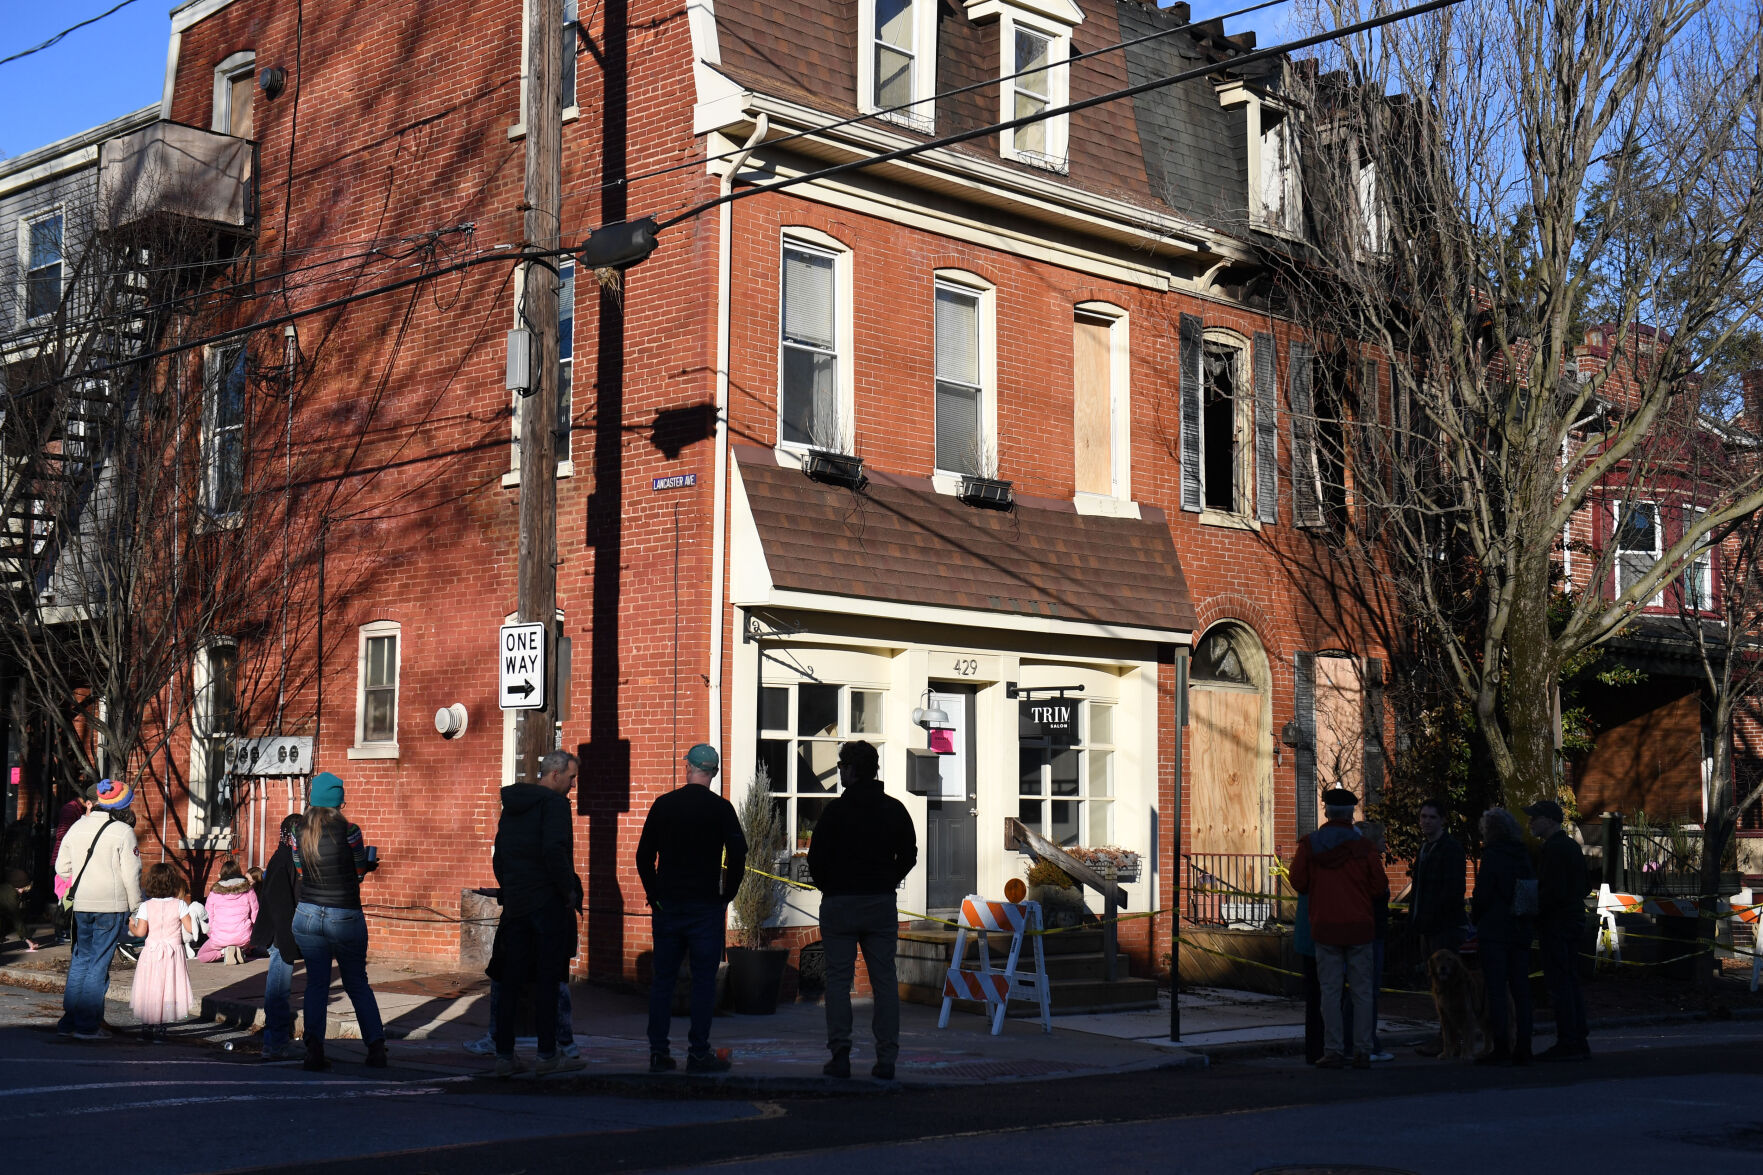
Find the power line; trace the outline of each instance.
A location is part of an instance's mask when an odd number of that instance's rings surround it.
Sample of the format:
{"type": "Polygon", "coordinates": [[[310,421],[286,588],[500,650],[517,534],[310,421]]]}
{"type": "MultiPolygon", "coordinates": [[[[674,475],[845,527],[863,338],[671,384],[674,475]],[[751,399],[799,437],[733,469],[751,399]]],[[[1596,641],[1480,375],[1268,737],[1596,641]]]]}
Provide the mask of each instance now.
{"type": "MultiPolygon", "coordinates": [[[[1011,81],[1032,74],[1046,72],[1054,66],[1039,66],[996,77],[990,77],[952,89],[938,92],[924,99],[916,99],[798,131],[767,142],[766,146],[775,147],[856,124],[877,119],[1011,81]]],[[[1200,26],[1245,16],[1264,9],[1285,4],[1291,0],[1260,0],[1260,2],[1198,22],[1188,21],[1139,37],[1103,46],[1069,57],[1059,64],[1067,66],[1102,55],[1120,51],[1200,26]]],[[[736,148],[720,153],[697,157],[637,175],[600,184],[600,190],[634,183],[688,168],[732,158],[743,154],[745,148],[736,148]]]]}
{"type": "Polygon", "coordinates": [[[72,33],[82,28],[95,23],[117,12],[136,0],[121,0],[115,6],[104,12],[67,28],[39,44],[0,59],[1,66],[44,50],[53,46],[72,33]]]}
{"type": "MultiPolygon", "coordinates": [[[[1021,126],[1066,115],[1215,73],[1221,65],[1213,63],[1023,116],[942,137],[770,183],[746,188],[705,201],[655,225],[657,233],[719,206],[745,198],[815,180],[826,179],[875,165],[912,157],[937,148],[954,145],[1021,126]]],[[[1235,56],[1227,63],[1234,68],[1371,30],[1399,21],[1456,5],[1463,0],[1430,0],[1426,2],[1349,25],[1235,56]]]]}

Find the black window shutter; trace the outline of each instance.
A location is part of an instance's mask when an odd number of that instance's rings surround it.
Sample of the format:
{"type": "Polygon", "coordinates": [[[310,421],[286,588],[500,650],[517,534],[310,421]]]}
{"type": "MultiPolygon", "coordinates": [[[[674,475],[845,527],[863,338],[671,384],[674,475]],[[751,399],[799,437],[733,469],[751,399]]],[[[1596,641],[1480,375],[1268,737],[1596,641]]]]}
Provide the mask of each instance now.
{"type": "Polygon", "coordinates": [[[1363,711],[1363,756],[1364,802],[1368,805],[1381,801],[1385,770],[1383,703],[1384,678],[1382,661],[1375,659],[1367,659],[1364,666],[1363,711]]]}
{"type": "Polygon", "coordinates": [[[1296,829],[1300,837],[1315,831],[1317,811],[1316,788],[1315,654],[1307,652],[1294,653],[1294,719],[1298,735],[1298,744],[1295,749],[1296,809],[1296,829]]]}
{"type": "Polygon", "coordinates": [[[1203,323],[1199,317],[1183,313],[1179,323],[1179,383],[1181,434],[1181,508],[1188,512],[1200,512],[1203,506],[1203,480],[1201,446],[1202,404],[1203,323]]]}
{"type": "Polygon", "coordinates": [[[1313,349],[1309,343],[1293,343],[1290,349],[1289,398],[1290,403],[1294,521],[1298,526],[1317,527],[1322,525],[1315,442],[1316,428],[1312,389],[1313,373],[1313,349]]]}
{"type": "Polygon", "coordinates": [[[1277,420],[1277,372],[1275,339],[1270,333],[1257,333],[1253,338],[1256,496],[1258,521],[1265,523],[1278,523],[1277,420]]]}

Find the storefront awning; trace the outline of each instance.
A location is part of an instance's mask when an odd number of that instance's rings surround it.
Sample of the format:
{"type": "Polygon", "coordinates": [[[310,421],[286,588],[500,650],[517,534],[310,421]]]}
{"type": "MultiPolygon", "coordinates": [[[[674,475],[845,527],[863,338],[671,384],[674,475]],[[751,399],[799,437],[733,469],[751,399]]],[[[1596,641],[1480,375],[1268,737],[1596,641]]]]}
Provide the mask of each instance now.
{"type": "Polygon", "coordinates": [[[780,467],[771,450],[737,445],[736,452],[747,507],[762,553],[766,582],[761,593],[749,576],[746,594],[737,587],[735,603],[759,604],[814,594],[989,614],[1047,629],[1082,626],[1116,630],[1119,636],[1184,643],[1190,639],[1196,615],[1163,512],[1143,506],[1138,519],[1078,514],[1069,501],[1018,497],[1011,511],[979,508],[934,490],[929,479],[872,472],[861,491],[813,481],[796,468],[780,467]]]}

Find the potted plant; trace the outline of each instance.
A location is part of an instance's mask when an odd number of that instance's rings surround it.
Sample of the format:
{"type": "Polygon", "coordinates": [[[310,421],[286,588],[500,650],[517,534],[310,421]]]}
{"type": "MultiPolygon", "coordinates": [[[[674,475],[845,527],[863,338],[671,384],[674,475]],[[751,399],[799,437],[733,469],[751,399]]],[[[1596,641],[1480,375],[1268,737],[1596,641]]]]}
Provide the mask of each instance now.
{"type": "MultiPolygon", "coordinates": [[[[785,967],[789,956],[788,947],[770,947],[771,932],[769,926],[783,909],[783,883],[749,871],[743,879],[733,903],[740,945],[728,948],[729,971],[728,988],[732,1011],[744,1014],[773,1014],[777,1010],[785,967]]],[[[784,849],[785,829],[782,816],[771,793],[768,773],[762,766],[754,775],[737,812],[748,847],[748,860],[772,868],[784,849]]]]}
{"type": "Polygon", "coordinates": [[[1042,906],[1043,925],[1048,929],[1071,927],[1081,925],[1087,912],[1081,889],[1073,879],[1056,865],[1037,859],[1030,866],[1027,873],[1028,897],[1042,906]]]}
{"type": "Polygon", "coordinates": [[[1072,857],[1106,878],[1110,866],[1116,870],[1116,882],[1131,883],[1139,880],[1141,865],[1140,853],[1110,845],[1093,848],[1085,847],[1070,847],[1065,850],[1072,857]]]}

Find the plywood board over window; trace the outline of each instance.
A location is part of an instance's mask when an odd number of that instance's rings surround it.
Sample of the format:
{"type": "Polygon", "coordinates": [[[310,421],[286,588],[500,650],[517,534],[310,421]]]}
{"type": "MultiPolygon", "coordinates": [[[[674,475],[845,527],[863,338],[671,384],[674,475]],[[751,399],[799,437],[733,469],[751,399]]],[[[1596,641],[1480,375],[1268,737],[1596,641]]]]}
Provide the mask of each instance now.
{"type": "Polygon", "coordinates": [[[1190,694],[1191,779],[1191,843],[1196,853],[1259,854],[1265,851],[1260,789],[1257,770],[1262,702],[1260,691],[1249,688],[1194,688],[1190,694]]]}
{"type": "Polygon", "coordinates": [[[1111,329],[1113,324],[1106,319],[1079,314],[1074,322],[1074,374],[1076,473],[1075,488],[1079,493],[1113,494],[1111,329]]]}
{"type": "Polygon", "coordinates": [[[1364,687],[1361,660],[1352,656],[1319,654],[1315,660],[1317,819],[1319,826],[1323,821],[1321,794],[1330,788],[1341,787],[1364,799],[1364,687]]]}

